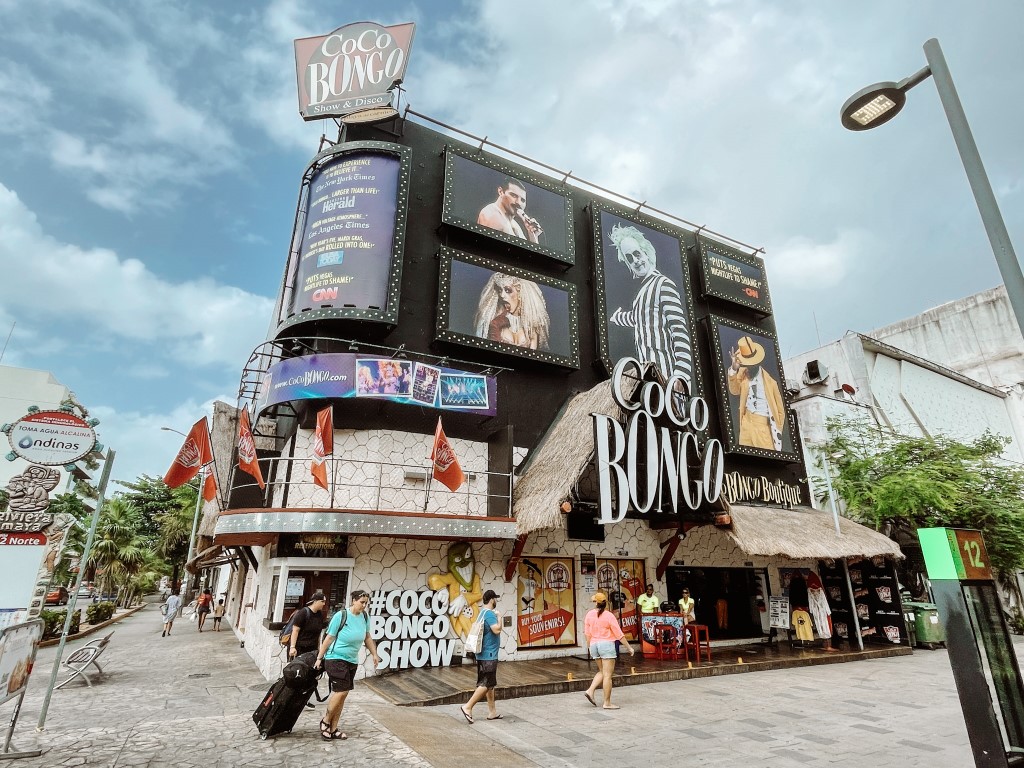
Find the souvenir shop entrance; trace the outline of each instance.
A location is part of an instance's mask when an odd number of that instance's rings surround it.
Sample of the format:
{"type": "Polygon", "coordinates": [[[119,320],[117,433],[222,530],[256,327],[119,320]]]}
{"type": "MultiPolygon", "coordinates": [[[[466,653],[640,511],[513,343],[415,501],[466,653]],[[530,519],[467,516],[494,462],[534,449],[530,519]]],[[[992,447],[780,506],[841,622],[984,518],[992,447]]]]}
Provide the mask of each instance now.
{"type": "Polygon", "coordinates": [[[668,600],[676,606],[685,587],[695,601],[696,623],[708,626],[712,640],[760,637],[768,632],[767,595],[769,594],[766,569],[753,568],[694,567],[669,567],[666,571],[668,600]]]}

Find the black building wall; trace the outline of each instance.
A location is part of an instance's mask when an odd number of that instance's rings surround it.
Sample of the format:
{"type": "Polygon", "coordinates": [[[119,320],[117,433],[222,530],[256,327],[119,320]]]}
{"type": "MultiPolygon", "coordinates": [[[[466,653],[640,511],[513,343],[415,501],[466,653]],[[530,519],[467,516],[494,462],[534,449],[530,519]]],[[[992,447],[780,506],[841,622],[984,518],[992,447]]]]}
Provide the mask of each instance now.
{"type": "MultiPolygon", "coordinates": [[[[485,235],[442,223],[446,146],[460,147],[464,152],[484,158],[489,154],[412,121],[398,119],[375,126],[349,126],[347,141],[382,141],[406,146],[412,149],[411,178],[398,323],[394,326],[355,320],[317,320],[280,329],[278,337],[338,337],[405,349],[414,360],[417,353],[449,357],[451,367],[461,367],[457,360],[488,366],[508,368],[498,376],[498,415],[490,418],[446,411],[442,414],[447,435],[480,441],[494,440],[512,426],[515,446],[532,448],[539,441],[568,397],[609,377],[600,358],[595,320],[594,242],[591,204],[610,202],[585,188],[566,185],[571,197],[576,262],[571,265],[485,235]],[[576,285],[578,304],[579,369],[575,369],[436,339],[440,257],[442,246],[576,285]]],[[[720,383],[713,370],[714,351],[705,319],[712,314],[775,335],[774,320],[735,303],[702,297],[698,238],[690,231],[672,228],[685,247],[694,314],[693,342],[699,351],[700,367],[696,374],[712,413],[708,436],[724,438],[719,413],[720,383]]],[[[336,427],[394,429],[428,434],[434,431],[439,411],[430,408],[353,398],[334,402],[336,427]]],[[[726,470],[795,484],[806,475],[801,462],[731,454],[727,456],[726,470]]],[[[311,428],[313,415],[322,402],[299,403],[301,425],[311,428]]],[[[498,157],[528,180],[539,177],[558,187],[560,182],[498,157]]],[[[323,345],[317,345],[318,351],[347,351],[323,345]]],[[[799,454],[798,438],[794,432],[794,453],[799,454]]],[[[589,425],[581,432],[589,439],[589,425]]]]}

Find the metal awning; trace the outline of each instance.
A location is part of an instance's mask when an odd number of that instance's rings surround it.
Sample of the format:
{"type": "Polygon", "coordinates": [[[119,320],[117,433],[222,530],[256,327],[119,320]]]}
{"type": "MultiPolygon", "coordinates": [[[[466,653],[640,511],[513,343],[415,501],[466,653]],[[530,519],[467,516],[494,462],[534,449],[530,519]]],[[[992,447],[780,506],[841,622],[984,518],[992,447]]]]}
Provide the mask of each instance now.
{"type": "Polygon", "coordinates": [[[882,555],[900,558],[905,557],[894,540],[876,531],[846,518],[840,517],[840,534],[836,533],[834,519],[831,514],[805,506],[798,506],[790,509],[732,504],[730,510],[733,525],[727,532],[741,550],[751,555],[766,556],[782,556],[794,559],[836,559],[860,556],[867,557],[882,555]]]}
{"type": "Polygon", "coordinates": [[[216,521],[214,535],[218,545],[267,545],[281,533],[327,533],[349,535],[391,536],[398,538],[481,541],[512,540],[516,538],[515,520],[508,518],[443,514],[313,508],[283,508],[271,509],[252,508],[223,511],[216,521]]]}

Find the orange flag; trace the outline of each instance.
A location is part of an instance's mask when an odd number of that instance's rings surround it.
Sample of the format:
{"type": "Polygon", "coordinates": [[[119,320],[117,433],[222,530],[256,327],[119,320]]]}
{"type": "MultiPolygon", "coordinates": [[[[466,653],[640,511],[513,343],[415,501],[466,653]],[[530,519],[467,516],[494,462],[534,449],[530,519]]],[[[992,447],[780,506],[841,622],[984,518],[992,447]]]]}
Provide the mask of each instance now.
{"type": "Polygon", "coordinates": [[[261,489],[266,488],[258,462],[256,450],[250,426],[250,420],[247,408],[242,407],[239,419],[238,446],[238,464],[239,468],[254,477],[261,489]]]}
{"type": "Polygon", "coordinates": [[[439,417],[430,458],[433,462],[433,477],[442,483],[452,491],[458,490],[465,481],[465,477],[454,451],[445,434],[439,417]]]}
{"type": "Polygon", "coordinates": [[[202,467],[212,461],[212,456],[206,416],[193,425],[175,459],[164,478],[165,484],[171,488],[180,487],[197,475],[202,467]]]}
{"type": "Polygon", "coordinates": [[[317,413],[317,423],[314,442],[313,453],[314,457],[311,466],[311,473],[315,483],[324,489],[328,490],[326,467],[326,457],[333,455],[333,406],[328,406],[317,413]]]}
{"type": "Polygon", "coordinates": [[[213,467],[208,468],[206,477],[203,486],[203,497],[206,502],[213,502],[217,496],[217,488],[214,476],[213,467]]]}

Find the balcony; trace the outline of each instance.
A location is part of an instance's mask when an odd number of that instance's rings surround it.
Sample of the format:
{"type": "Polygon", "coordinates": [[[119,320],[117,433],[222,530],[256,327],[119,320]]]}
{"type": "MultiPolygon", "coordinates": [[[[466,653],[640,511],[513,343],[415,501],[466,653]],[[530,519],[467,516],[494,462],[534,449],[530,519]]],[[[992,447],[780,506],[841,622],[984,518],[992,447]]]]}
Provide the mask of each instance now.
{"type": "Polygon", "coordinates": [[[215,531],[217,544],[266,544],[281,533],[328,533],[416,538],[486,540],[515,539],[516,527],[511,512],[511,474],[466,469],[467,482],[454,493],[438,482],[430,482],[430,466],[336,457],[326,460],[327,490],[313,482],[310,458],[284,458],[260,459],[267,486],[262,490],[249,475],[236,469],[230,507],[218,516],[215,531]]]}

